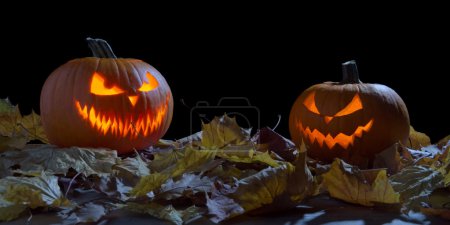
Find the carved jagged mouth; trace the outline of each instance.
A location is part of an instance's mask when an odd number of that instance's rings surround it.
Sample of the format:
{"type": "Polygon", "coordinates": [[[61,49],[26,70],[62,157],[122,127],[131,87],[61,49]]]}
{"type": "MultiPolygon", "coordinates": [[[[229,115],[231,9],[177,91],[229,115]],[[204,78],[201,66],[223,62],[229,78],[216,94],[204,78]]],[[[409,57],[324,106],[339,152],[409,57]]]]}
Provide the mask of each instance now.
{"type": "Polygon", "coordinates": [[[80,116],[84,120],[88,122],[91,127],[96,129],[96,130],[104,135],[111,134],[120,137],[127,137],[136,138],[141,135],[145,137],[152,133],[156,130],[161,127],[162,122],[167,113],[169,102],[169,98],[167,98],[165,104],[161,105],[157,110],[144,112],[136,118],[132,114],[122,115],[111,113],[104,113],[92,106],[86,105],[82,105],[79,101],[75,100],[75,105],[80,116]]]}
{"type": "Polygon", "coordinates": [[[312,145],[315,141],[322,147],[324,143],[331,149],[336,145],[340,145],[342,148],[347,149],[349,145],[353,145],[355,137],[361,138],[363,136],[363,132],[369,132],[373,124],[373,119],[371,119],[366,125],[362,126],[358,126],[354,132],[350,135],[345,135],[347,134],[340,133],[333,137],[330,133],[325,135],[316,129],[311,130],[308,126],[304,128],[301,122],[298,123],[298,127],[306,138],[308,139],[312,145]]]}

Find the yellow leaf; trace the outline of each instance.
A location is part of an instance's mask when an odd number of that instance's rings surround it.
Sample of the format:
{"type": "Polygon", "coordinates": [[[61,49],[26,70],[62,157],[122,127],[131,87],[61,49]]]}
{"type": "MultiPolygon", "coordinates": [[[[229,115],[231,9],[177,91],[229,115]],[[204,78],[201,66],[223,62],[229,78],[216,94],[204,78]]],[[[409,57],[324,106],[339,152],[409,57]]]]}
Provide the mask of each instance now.
{"type": "Polygon", "coordinates": [[[450,205],[450,190],[449,190],[445,188],[440,188],[442,189],[437,189],[433,191],[433,192],[428,198],[428,208],[421,207],[420,210],[423,213],[429,215],[437,216],[441,216],[442,218],[450,220],[450,210],[447,205],[450,205]]]}
{"type": "Polygon", "coordinates": [[[28,132],[30,137],[28,138],[31,140],[35,139],[39,140],[44,143],[48,143],[48,140],[45,133],[40,116],[33,111],[32,112],[32,113],[23,117],[20,123],[24,129],[28,132]]]}
{"type": "Polygon", "coordinates": [[[407,147],[414,149],[419,150],[423,147],[427,146],[431,144],[430,138],[424,133],[419,132],[414,130],[415,129],[411,126],[410,125],[410,130],[409,139],[407,143],[406,144],[407,147]]]}
{"type": "Polygon", "coordinates": [[[18,218],[22,212],[24,212],[27,208],[27,206],[23,205],[20,204],[20,205],[8,202],[3,199],[0,198],[0,221],[9,221],[18,218]]]}
{"type": "Polygon", "coordinates": [[[275,168],[271,167],[262,170],[255,174],[237,181],[233,188],[225,185],[220,189],[213,193],[212,197],[207,199],[207,204],[209,212],[212,216],[213,222],[217,222],[254,210],[260,210],[260,212],[269,211],[277,211],[292,207],[296,205],[306,197],[312,195],[315,191],[315,185],[313,177],[306,165],[306,155],[303,151],[295,162],[295,166],[285,161],[279,166],[275,168]]]}
{"type": "MultiPolygon", "coordinates": [[[[27,142],[36,139],[46,143],[48,142],[41,122],[40,116],[35,113],[34,111],[29,115],[22,117],[19,110],[18,105],[14,106],[10,103],[8,99],[0,99],[0,136],[11,137],[13,141],[19,139],[19,140],[23,139],[27,142]]],[[[1,148],[2,142],[5,142],[0,140],[0,150],[1,148]]],[[[13,147],[17,147],[17,144],[12,146],[13,147]]]]}
{"type": "Polygon", "coordinates": [[[202,165],[213,160],[215,157],[217,152],[212,150],[197,150],[187,147],[184,152],[184,156],[178,159],[173,166],[166,168],[165,170],[142,177],[138,183],[133,189],[131,193],[135,196],[143,196],[159,187],[166,181],[170,178],[174,178],[179,176],[186,172],[195,171],[202,165]]]}
{"type": "Polygon", "coordinates": [[[253,163],[264,163],[272,167],[276,167],[280,165],[280,161],[274,160],[267,151],[265,152],[256,151],[252,149],[248,150],[235,150],[237,151],[229,150],[220,150],[217,152],[217,156],[232,162],[253,163]]]}
{"type": "Polygon", "coordinates": [[[70,203],[63,195],[58,185],[58,178],[54,176],[48,176],[43,173],[38,177],[7,177],[0,180],[0,219],[9,220],[16,218],[13,216],[17,216],[20,214],[11,214],[11,208],[21,209],[41,207],[58,207],[71,205],[70,203]]]}
{"type": "Polygon", "coordinates": [[[331,166],[330,172],[323,174],[324,184],[331,196],[348,202],[368,206],[372,206],[376,203],[385,203],[390,204],[399,203],[399,194],[395,192],[388,180],[386,173],[386,170],[382,169],[370,170],[360,170],[356,167],[347,164],[339,159],[335,159],[331,166]]]}
{"type": "Polygon", "coordinates": [[[18,125],[22,118],[19,109],[17,105],[16,106],[12,105],[8,99],[0,99],[0,135],[3,136],[11,137],[15,136],[20,135],[21,129],[18,125]]]}
{"type": "Polygon", "coordinates": [[[209,124],[202,123],[202,138],[201,142],[204,147],[211,149],[221,148],[225,146],[230,144],[237,145],[241,145],[246,143],[249,139],[249,132],[242,129],[237,123],[235,118],[231,118],[226,115],[219,117],[215,117],[209,124]]]}

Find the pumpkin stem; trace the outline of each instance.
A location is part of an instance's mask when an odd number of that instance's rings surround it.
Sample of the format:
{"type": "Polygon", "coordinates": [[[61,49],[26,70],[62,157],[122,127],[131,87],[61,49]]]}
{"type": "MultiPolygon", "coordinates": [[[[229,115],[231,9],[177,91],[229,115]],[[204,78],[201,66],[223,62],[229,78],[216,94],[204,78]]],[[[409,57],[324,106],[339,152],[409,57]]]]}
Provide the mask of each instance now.
{"type": "Polygon", "coordinates": [[[94,57],[103,58],[112,58],[116,59],[117,58],[113,52],[110,46],[105,40],[101,39],[94,39],[89,37],[85,39],[88,43],[88,45],[92,52],[94,57]]]}
{"type": "Polygon", "coordinates": [[[358,83],[362,83],[359,79],[359,75],[357,67],[355,60],[351,60],[344,63],[342,63],[342,70],[343,76],[342,83],[347,84],[358,83]]]}

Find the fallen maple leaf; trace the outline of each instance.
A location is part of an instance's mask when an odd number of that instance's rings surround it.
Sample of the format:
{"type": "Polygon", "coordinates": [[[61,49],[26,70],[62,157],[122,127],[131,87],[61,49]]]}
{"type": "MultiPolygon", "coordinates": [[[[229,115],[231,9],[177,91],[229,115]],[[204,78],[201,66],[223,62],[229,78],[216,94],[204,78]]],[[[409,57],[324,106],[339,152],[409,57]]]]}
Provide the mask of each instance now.
{"type": "Polygon", "coordinates": [[[58,148],[54,146],[46,145],[40,145],[38,146],[32,146],[19,151],[9,151],[2,153],[2,157],[0,157],[0,164],[6,165],[7,168],[14,165],[19,166],[22,171],[31,172],[36,172],[45,171],[52,174],[61,174],[65,175],[70,167],[87,176],[94,174],[101,175],[109,175],[112,171],[112,166],[119,162],[120,158],[117,157],[117,152],[105,149],[94,149],[74,147],[68,148],[58,148]]]}
{"type": "Polygon", "coordinates": [[[297,149],[292,141],[285,138],[271,129],[266,127],[257,131],[257,132],[251,139],[255,144],[259,145],[258,150],[273,152],[282,157],[285,161],[292,162],[296,160],[298,153],[297,149]]]}
{"type": "Polygon", "coordinates": [[[255,174],[237,181],[233,186],[229,186],[225,185],[214,192],[212,197],[207,199],[207,205],[213,222],[218,222],[256,209],[264,211],[277,211],[292,207],[301,202],[304,198],[313,194],[315,190],[314,180],[306,164],[306,153],[302,152],[294,165],[286,162],[275,168],[271,167],[266,168],[255,174]]]}
{"type": "Polygon", "coordinates": [[[169,221],[177,225],[181,225],[200,217],[204,214],[204,210],[200,208],[195,206],[191,206],[183,210],[177,210],[171,205],[164,206],[153,202],[145,204],[141,204],[132,202],[130,202],[125,205],[125,209],[135,212],[148,214],[157,218],[169,221]]]}
{"type": "Polygon", "coordinates": [[[415,165],[413,166],[407,167],[398,173],[390,177],[389,179],[393,187],[396,192],[400,193],[400,197],[402,204],[402,211],[406,213],[411,210],[418,211],[421,203],[427,201],[428,197],[434,190],[443,187],[443,177],[441,173],[428,167],[415,165]]]}
{"type": "Polygon", "coordinates": [[[69,215],[63,215],[65,214],[60,215],[63,219],[63,221],[59,224],[53,224],[56,225],[74,225],[82,223],[97,222],[105,215],[107,211],[104,206],[97,204],[92,203],[88,203],[83,206],[78,208],[75,210],[71,210],[69,215]]]}
{"type": "Polygon", "coordinates": [[[217,151],[211,150],[197,150],[187,147],[182,158],[178,159],[174,165],[160,172],[153,173],[147,176],[142,177],[136,186],[132,190],[131,194],[137,196],[137,197],[146,195],[148,193],[159,187],[167,180],[172,177],[175,178],[181,175],[186,172],[198,171],[199,166],[211,161],[215,158],[217,151]]]}
{"type": "Polygon", "coordinates": [[[450,211],[449,207],[450,203],[450,190],[447,188],[440,188],[442,189],[437,189],[433,191],[431,195],[429,195],[428,200],[426,205],[429,207],[422,207],[421,206],[420,211],[428,215],[440,216],[445,219],[450,220],[450,211]]]}
{"type": "Polygon", "coordinates": [[[43,171],[39,177],[11,177],[11,176],[0,179],[0,221],[8,221],[14,219],[30,206],[30,208],[45,207],[56,207],[69,206],[71,203],[63,195],[57,182],[58,178],[54,176],[48,176],[43,171]]]}
{"type": "Polygon", "coordinates": [[[431,144],[430,138],[424,133],[419,132],[415,130],[411,125],[410,128],[410,132],[408,141],[406,145],[408,147],[414,149],[419,150],[423,147],[427,146],[431,144]]]}
{"type": "Polygon", "coordinates": [[[332,164],[330,171],[322,175],[324,184],[331,196],[347,202],[368,206],[372,206],[376,203],[381,203],[392,204],[399,203],[399,199],[400,195],[395,191],[389,182],[385,169],[361,170],[354,166],[350,165],[339,159],[335,159],[332,164]]]}
{"type": "MultiPolygon", "coordinates": [[[[42,124],[40,117],[33,110],[30,115],[22,116],[17,105],[15,106],[10,103],[8,99],[0,99],[0,136],[8,137],[14,140],[10,141],[11,142],[17,143],[17,140],[26,140],[25,142],[32,140],[39,140],[44,143],[48,143],[42,124]]],[[[9,142],[1,139],[0,139],[0,146],[5,146],[9,146],[3,142],[9,142]]],[[[21,148],[25,146],[16,144],[14,145],[10,145],[9,147],[21,148]]],[[[2,148],[0,147],[0,152],[2,148]]]]}
{"type": "Polygon", "coordinates": [[[237,123],[235,117],[231,118],[225,115],[221,117],[215,117],[211,122],[206,124],[202,122],[202,135],[201,144],[206,148],[213,149],[222,148],[230,144],[237,145],[241,145],[246,144],[249,140],[250,130],[246,130],[241,128],[237,123]]]}

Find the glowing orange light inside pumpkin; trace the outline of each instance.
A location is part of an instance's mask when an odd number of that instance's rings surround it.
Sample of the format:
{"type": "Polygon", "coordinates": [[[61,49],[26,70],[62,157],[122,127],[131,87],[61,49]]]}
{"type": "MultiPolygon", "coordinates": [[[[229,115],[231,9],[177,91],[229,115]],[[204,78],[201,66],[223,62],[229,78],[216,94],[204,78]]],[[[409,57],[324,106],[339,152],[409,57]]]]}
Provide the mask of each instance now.
{"type": "Polygon", "coordinates": [[[304,106],[310,111],[312,112],[320,115],[320,113],[316,106],[315,101],[315,92],[313,92],[307,96],[304,102],[304,106]]]}
{"type": "Polygon", "coordinates": [[[74,102],[79,115],[93,128],[104,134],[110,133],[119,137],[125,137],[129,136],[132,138],[136,138],[140,135],[147,136],[149,135],[162,125],[163,120],[168,110],[170,95],[167,96],[166,102],[155,111],[148,111],[140,115],[136,118],[131,114],[123,116],[123,115],[111,113],[107,114],[101,112],[93,106],[83,105],[78,101],[74,102]]]}
{"type": "Polygon", "coordinates": [[[137,102],[139,96],[128,96],[129,99],[133,107],[134,106],[135,106],[137,102]]]}
{"type": "Polygon", "coordinates": [[[96,72],[94,72],[91,83],[90,90],[91,93],[97,95],[115,95],[120,94],[124,92],[123,90],[115,86],[108,88],[105,85],[105,80],[101,75],[96,72]]]}
{"type": "Polygon", "coordinates": [[[146,73],[146,77],[148,81],[149,82],[145,82],[145,80],[142,85],[138,90],[142,92],[147,92],[152,90],[156,88],[159,84],[155,77],[149,72],[146,73]]]}
{"type": "Polygon", "coordinates": [[[297,125],[305,137],[312,143],[316,142],[322,147],[324,143],[331,149],[336,145],[340,145],[342,148],[347,149],[349,145],[353,145],[355,137],[361,138],[364,132],[369,132],[372,127],[374,121],[372,118],[366,125],[362,126],[358,126],[356,130],[352,134],[348,135],[340,133],[333,137],[330,133],[325,135],[316,129],[311,130],[309,127],[304,128],[300,121],[297,125]]]}
{"type": "Polygon", "coordinates": [[[351,102],[343,109],[334,115],[336,117],[338,117],[350,114],[362,109],[363,109],[363,107],[359,96],[358,93],[356,93],[351,102]]]}

